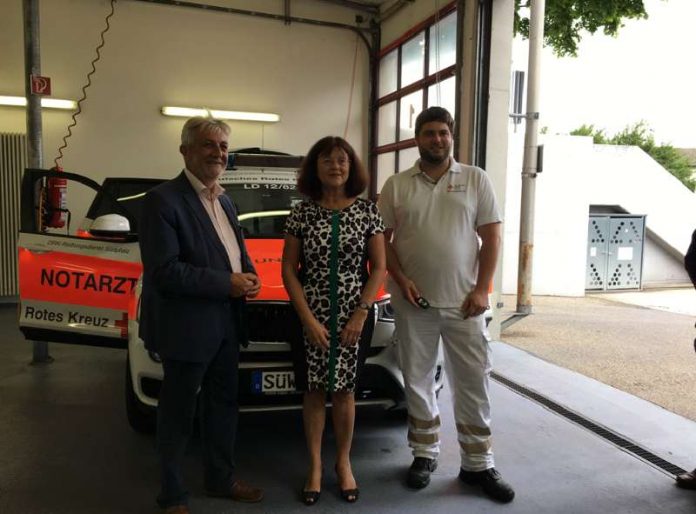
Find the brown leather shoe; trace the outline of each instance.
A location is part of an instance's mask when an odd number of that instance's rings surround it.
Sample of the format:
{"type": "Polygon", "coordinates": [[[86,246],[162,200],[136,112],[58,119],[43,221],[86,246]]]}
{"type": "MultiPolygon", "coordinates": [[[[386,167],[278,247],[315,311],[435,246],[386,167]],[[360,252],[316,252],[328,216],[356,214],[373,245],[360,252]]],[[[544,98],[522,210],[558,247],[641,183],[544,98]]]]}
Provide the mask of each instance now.
{"type": "Polygon", "coordinates": [[[190,512],[187,506],[185,505],[174,505],[161,510],[165,514],[190,514],[190,512]]]}
{"type": "Polygon", "coordinates": [[[229,490],[219,491],[206,491],[207,495],[212,497],[227,498],[240,502],[251,503],[260,502],[263,498],[263,493],[261,489],[254,487],[247,483],[241,480],[237,480],[231,484],[229,490]]]}
{"type": "Polygon", "coordinates": [[[696,490],[696,468],[694,471],[681,474],[676,477],[676,485],[681,488],[685,489],[696,490]]]}

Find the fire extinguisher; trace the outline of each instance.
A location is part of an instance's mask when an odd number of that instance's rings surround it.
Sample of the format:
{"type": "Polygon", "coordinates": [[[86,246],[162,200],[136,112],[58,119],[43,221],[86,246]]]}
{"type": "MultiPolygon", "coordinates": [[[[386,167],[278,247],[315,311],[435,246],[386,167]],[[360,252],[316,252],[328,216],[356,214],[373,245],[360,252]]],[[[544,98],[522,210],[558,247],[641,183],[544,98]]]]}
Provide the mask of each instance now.
{"type": "MultiPolygon", "coordinates": [[[[68,213],[67,208],[67,179],[55,177],[51,177],[47,180],[46,193],[46,206],[44,226],[54,228],[61,228],[65,226],[68,213]]],[[[62,168],[57,166],[51,169],[55,171],[62,172],[62,168]]]]}

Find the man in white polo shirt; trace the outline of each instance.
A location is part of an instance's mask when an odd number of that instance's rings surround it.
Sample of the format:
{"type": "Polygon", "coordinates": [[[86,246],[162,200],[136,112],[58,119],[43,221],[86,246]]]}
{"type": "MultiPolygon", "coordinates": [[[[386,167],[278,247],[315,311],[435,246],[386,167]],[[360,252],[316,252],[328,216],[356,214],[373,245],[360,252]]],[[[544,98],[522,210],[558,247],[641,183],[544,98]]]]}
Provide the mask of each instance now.
{"type": "Polygon", "coordinates": [[[454,122],[449,112],[441,107],[429,107],[416,118],[415,138],[421,157],[412,168],[389,178],[381,191],[379,205],[386,227],[389,286],[395,311],[400,362],[404,377],[409,420],[408,440],[414,456],[406,481],[410,487],[419,489],[429,485],[431,473],[436,469],[440,443],[439,435],[440,421],[435,388],[435,368],[440,338],[443,343],[446,373],[451,385],[461,458],[460,479],[467,484],[479,486],[487,496],[502,502],[511,502],[515,493],[495,469],[491,445],[490,408],[488,385],[491,366],[484,317],[488,304],[488,288],[494,273],[501,243],[501,219],[490,180],[482,169],[458,163],[450,156],[454,122]]]}

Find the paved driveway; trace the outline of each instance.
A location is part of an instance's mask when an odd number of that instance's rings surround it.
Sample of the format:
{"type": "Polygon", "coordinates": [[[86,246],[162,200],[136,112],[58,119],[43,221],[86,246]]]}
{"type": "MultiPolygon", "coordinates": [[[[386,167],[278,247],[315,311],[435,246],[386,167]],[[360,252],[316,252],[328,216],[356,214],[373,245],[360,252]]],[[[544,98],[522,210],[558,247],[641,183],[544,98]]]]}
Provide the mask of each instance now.
{"type": "MultiPolygon", "coordinates": [[[[533,297],[534,314],[516,323],[503,332],[501,340],[560,366],[570,369],[657,404],[677,414],[696,420],[696,355],[693,343],[696,332],[694,328],[694,316],[685,312],[696,312],[696,290],[682,290],[594,295],[581,298],[555,297],[533,297]]],[[[506,308],[515,306],[515,296],[504,296],[506,308]]]]}

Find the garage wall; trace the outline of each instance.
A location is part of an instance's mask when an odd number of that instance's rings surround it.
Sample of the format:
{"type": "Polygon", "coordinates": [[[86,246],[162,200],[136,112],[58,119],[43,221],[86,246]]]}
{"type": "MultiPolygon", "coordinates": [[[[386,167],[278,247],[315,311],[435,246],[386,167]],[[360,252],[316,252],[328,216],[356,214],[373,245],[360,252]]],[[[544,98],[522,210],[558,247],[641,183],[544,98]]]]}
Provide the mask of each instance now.
{"type": "MultiPolygon", "coordinates": [[[[305,153],[313,142],[327,134],[343,135],[347,115],[356,35],[350,31],[299,24],[286,25],[281,22],[245,16],[119,0],[92,85],[62,162],[65,169],[84,173],[99,181],[107,175],[172,177],[183,165],[177,149],[183,118],[164,117],[158,112],[162,105],[198,106],[279,113],[281,121],[275,124],[232,122],[231,146],[258,146],[295,153],[305,153]]],[[[107,0],[41,0],[41,73],[52,78],[53,96],[77,100],[110,6],[107,0]]],[[[22,1],[3,2],[0,24],[0,95],[24,95],[23,61],[22,1]]],[[[347,137],[362,156],[366,155],[368,64],[366,47],[360,41],[352,115],[347,137]]],[[[44,109],[44,166],[50,167],[71,117],[68,113],[44,109]]],[[[353,25],[355,12],[323,2],[295,0],[291,3],[293,16],[330,19],[353,25]]],[[[25,132],[25,110],[0,106],[0,132],[25,132]]],[[[267,0],[227,2],[216,0],[217,5],[281,13],[282,2],[267,0]]],[[[80,199],[71,194],[69,208],[80,211],[80,199]]]]}

